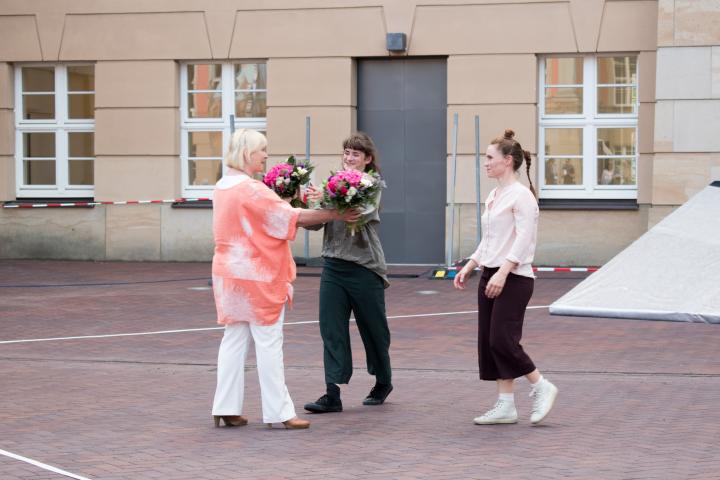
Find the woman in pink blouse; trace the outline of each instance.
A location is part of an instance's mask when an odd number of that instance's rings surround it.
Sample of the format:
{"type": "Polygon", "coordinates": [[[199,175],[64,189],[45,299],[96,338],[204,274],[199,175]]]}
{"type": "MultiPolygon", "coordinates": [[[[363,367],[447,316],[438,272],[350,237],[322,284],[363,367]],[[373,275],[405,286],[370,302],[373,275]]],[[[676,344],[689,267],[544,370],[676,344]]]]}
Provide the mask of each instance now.
{"type": "Polygon", "coordinates": [[[533,405],[530,418],[532,424],[537,424],[545,418],[551,409],[557,396],[558,388],[542,376],[520,344],[525,311],[533,292],[534,276],[531,264],[535,252],[539,211],[529,173],[531,157],[514,138],[514,132],[508,129],[503,136],[492,141],[487,148],[485,166],[488,177],[496,179],[499,185],[489,193],[482,219],[483,238],[477,249],[454,279],[455,287],[462,290],[470,272],[477,266],[483,267],[478,292],[478,310],[479,314],[478,347],[480,379],[497,382],[499,397],[493,408],[473,420],[477,425],[516,423],[518,418],[513,395],[514,378],[525,376],[532,385],[533,405]],[[516,173],[525,160],[530,189],[519,183],[516,173]]]}
{"type": "Polygon", "coordinates": [[[242,426],[249,422],[243,416],[244,366],[250,338],[254,339],[262,402],[263,421],[268,424],[281,423],[287,428],[297,429],[308,428],[310,423],[297,417],[285,383],[282,347],[285,305],[292,300],[292,284],[297,273],[288,242],[295,238],[297,226],[308,226],[333,220],[356,221],[360,218],[355,210],[340,214],[335,210],[305,210],[293,208],[254,177],[265,170],[267,140],[261,133],[253,130],[242,129],[234,132],[225,160],[227,172],[216,186],[213,201],[213,230],[215,246],[212,268],[214,294],[219,324],[226,325],[218,356],[217,383],[212,413],[215,425],[242,426]]]}

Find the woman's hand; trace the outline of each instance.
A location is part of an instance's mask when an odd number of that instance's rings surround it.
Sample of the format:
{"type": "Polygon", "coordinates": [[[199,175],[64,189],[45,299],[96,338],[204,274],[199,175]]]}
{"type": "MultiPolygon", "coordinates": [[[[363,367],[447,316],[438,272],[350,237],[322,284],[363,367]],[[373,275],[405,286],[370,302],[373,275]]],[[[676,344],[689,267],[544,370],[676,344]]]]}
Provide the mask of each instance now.
{"type": "Polygon", "coordinates": [[[321,189],[319,189],[312,185],[308,185],[306,188],[306,193],[308,200],[316,201],[321,201],[323,197],[323,193],[321,189]]]}
{"type": "Polygon", "coordinates": [[[362,215],[359,210],[355,209],[349,209],[342,213],[336,211],[337,219],[348,223],[352,223],[356,222],[360,219],[362,215]]]}
{"type": "Polygon", "coordinates": [[[477,265],[477,264],[474,260],[470,259],[464,266],[456,275],[453,280],[453,284],[455,288],[460,290],[464,290],[467,277],[477,265]]]}
{"type": "Polygon", "coordinates": [[[507,278],[507,274],[501,271],[498,271],[491,277],[486,286],[485,295],[489,298],[497,298],[501,293],[504,287],[507,278]]]}
{"type": "Polygon", "coordinates": [[[453,280],[453,284],[456,289],[463,290],[465,289],[465,285],[467,274],[468,276],[469,271],[466,271],[465,267],[462,268],[456,275],[453,280]]]}
{"type": "Polygon", "coordinates": [[[313,226],[326,223],[335,220],[341,220],[350,223],[358,221],[361,217],[361,213],[355,209],[349,209],[341,213],[334,209],[320,209],[316,210],[312,209],[302,209],[298,208],[299,214],[297,224],[301,227],[313,226]]]}

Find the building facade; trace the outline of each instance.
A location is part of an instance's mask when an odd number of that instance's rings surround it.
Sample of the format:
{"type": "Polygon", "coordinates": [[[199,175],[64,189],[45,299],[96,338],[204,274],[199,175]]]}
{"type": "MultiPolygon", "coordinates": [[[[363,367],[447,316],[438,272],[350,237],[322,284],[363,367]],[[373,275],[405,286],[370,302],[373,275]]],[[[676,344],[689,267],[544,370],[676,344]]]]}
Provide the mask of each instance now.
{"type": "MultiPolygon", "coordinates": [[[[316,164],[316,184],[339,166],[342,139],[358,127],[372,134],[380,148],[380,163],[389,186],[383,197],[383,240],[390,263],[441,264],[452,238],[452,259],[472,253],[476,244],[475,116],[479,118],[480,150],[509,126],[534,159],[529,173],[538,192],[541,211],[537,265],[596,265],[604,263],[707,184],[720,176],[720,0],[477,0],[265,0],[165,0],[118,2],[107,0],[0,0],[0,200],[13,204],[82,199],[113,201],[212,197],[213,185],[222,173],[221,158],[234,128],[254,128],[267,132],[271,162],[305,154],[308,117],[311,160],[316,164]],[[457,113],[458,133],[455,147],[453,120],[457,113]],[[399,41],[399,48],[387,40],[392,32],[399,41]]],[[[178,202],[171,204],[119,205],[70,208],[0,208],[0,258],[202,261],[212,258],[211,203],[178,202]]],[[[295,255],[319,256],[322,233],[310,232],[293,242],[295,255]]],[[[481,173],[480,194],[483,201],[494,185],[481,173]]]]}

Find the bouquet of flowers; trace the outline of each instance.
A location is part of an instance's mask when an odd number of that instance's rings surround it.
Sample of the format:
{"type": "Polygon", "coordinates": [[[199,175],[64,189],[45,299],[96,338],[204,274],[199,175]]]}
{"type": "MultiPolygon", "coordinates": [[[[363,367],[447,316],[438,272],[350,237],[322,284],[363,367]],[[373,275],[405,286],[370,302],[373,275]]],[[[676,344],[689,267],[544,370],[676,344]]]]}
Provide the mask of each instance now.
{"type": "MultiPolygon", "coordinates": [[[[323,185],[323,203],[336,209],[340,212],[354,208],[360,210],[364,213],[369,213],[376,208],[380,193],[385,184],[379,174],[373,171],[367,172],[362,172],[354,170],[344,170],[332,174],[323,185]]],[[[348,227],[353,235],[364,222],[360,221],[353,223],[349,223],[348,227]]]]}
{"type": "Polygon", "coordinates": [[[290,204],[294,207],[307,208],[307,201],[301,193],[302,187],[310,181],[310,174],[314,170],[314,166],[308,161],[302,160],[297,160],[294,156],[290,156],[286,162],[275,165],[266,173],[263,179],[264,183],[282,198],[291,198],[290,204]]]}

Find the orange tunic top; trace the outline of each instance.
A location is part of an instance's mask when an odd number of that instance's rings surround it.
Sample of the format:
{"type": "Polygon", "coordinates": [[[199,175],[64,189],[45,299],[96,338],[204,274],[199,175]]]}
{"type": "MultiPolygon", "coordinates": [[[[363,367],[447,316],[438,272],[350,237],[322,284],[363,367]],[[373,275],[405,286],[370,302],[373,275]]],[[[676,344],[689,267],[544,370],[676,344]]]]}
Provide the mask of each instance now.
{"type": "Polygon", "coordinates": [[[213,230],[215,245],[212,267],[213,287],[219,323],[224,325],[242,322],[247,322],[259,325],[271,325],[276,323],[285,303],[292,300],[292,282],[296,276],[296,268],[291,252],[289,243],[296,235],[299,212],[281,199],[264,184],[245,175],[231,173],[217,182],[213,202],[213,230]]]}

